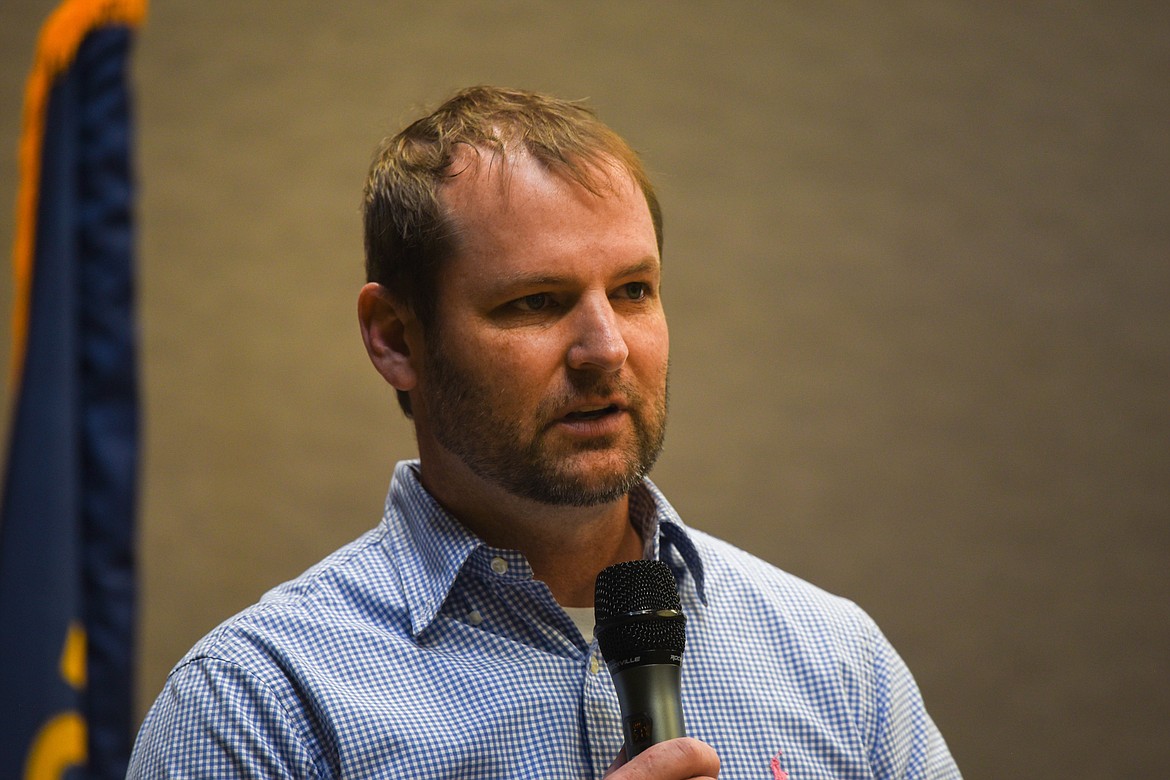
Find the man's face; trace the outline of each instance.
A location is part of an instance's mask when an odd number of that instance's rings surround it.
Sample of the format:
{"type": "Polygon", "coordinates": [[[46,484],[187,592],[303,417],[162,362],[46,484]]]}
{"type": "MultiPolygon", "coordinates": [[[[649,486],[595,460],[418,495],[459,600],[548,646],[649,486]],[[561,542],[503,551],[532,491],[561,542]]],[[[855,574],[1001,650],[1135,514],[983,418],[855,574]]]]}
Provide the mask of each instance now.
{"type": "Polygon", "coordinates": [[[459,230],[458,247],[439,278],[436,332],[428,340],[415,405],[420,440],[427,435],[481,478],[517,495],[550,504],[588,506],[618,500],[649,471],[661,449],[665,429],[668,355],[668,332],[660,295],[660,264],[653,225],[643,194],[628,176],[615,177],[614,192],[599,197],[548,172],[525,155],[504,164],[485,154],[481,160],[468,154],[469,167],[444,190],[444,203],[459,230]]]}

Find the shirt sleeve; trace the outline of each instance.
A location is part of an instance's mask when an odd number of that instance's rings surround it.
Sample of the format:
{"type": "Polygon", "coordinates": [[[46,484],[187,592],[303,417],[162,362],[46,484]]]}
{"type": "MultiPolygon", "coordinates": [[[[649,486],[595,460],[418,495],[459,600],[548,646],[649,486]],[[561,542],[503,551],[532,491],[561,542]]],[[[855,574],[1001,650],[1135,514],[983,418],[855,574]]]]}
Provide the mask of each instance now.
{"type": "Polygon", "coordinates": [[[214,658],[200,657],[185,663],[173,671],[141,727],[130,762],[127,780],[206,777],[225,778],[270,778],[315,780],[324,776],[282,702],[269,685],[238,664],[214,658]]]}
{"type": "Polygon", "coordinates": [[[885,636],[873,622],[869,620],[873,637],[873,723],[870,760],[875,778],[886,780],[961,780],[961,775],[942,736],[927,711],[919,689],[909,669],[885,636]]]}

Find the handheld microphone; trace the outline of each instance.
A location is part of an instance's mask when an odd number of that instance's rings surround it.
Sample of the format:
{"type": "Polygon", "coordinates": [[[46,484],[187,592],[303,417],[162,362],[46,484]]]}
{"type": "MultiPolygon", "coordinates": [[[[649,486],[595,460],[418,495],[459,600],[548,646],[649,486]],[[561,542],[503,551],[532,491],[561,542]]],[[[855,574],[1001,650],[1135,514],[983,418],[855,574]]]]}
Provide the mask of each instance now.
{"type": "Polygon", "coordinates": [[[611,673],[621,709],[628,759],[651,745],[685,735],[680,695],[681,661],[685,643],[685,622],[674,576],[669,567],[661,561],[640,560],[610,565],[597,576],[595,594],[596,634],[601,652],[611,673]]]}

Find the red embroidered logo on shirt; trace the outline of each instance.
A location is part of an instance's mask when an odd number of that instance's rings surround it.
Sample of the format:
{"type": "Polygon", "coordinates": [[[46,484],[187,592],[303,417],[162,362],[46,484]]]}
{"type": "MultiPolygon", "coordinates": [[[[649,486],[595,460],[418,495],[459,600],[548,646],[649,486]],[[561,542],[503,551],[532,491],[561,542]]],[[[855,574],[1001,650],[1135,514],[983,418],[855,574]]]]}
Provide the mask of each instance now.
{"type": "Polygon", "coordinates": [[[789,780],[789,776],[787,772],[781,768],[780,762],[780,758],[782,755],[782,751],[778,750],[775,756],[771,759],[770,766],[773,776],[773,780],[789,780]]]}

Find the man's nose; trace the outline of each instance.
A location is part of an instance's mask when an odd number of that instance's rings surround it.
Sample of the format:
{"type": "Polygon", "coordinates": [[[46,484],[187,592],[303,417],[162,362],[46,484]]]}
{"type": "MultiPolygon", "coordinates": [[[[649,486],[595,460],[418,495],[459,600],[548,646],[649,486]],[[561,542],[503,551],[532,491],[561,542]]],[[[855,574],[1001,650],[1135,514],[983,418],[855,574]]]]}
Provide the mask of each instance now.
{"type": "Polygon", "coordinates": [[[577,310],[571,318],[574,339],[567,356],[569,366],[574,369],[613,372],[619,370],[624,364],[629,354],[628,346],[622,332],[619,318],[607,296],[600,295],[585,298],[579,301],[577,310]]]}

